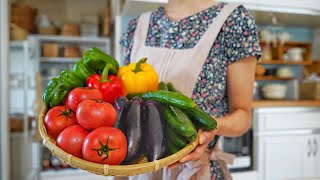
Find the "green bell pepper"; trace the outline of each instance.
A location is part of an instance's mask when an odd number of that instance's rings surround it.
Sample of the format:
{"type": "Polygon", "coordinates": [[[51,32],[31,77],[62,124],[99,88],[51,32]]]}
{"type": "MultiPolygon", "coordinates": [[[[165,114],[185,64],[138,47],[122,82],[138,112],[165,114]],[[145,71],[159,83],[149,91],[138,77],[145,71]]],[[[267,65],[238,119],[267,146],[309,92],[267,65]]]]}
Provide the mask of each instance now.
{"type": "Polygon", "coordinates": [[[52,96],[54,88],[58,85],[59,81],[60,81],[59,78],[55,78],[51,79],[45,89],[42,94],[42,99],[44,103],[47,106],[45,107],[50,107],[50,103],[52,96]]]}
{"type": "Polygon", "coordinates": [[[111,56],[106,54],[99,49],[95,47],[94,47],[92,48],[91,48],[84,53],[83,58],[84,64],[96,71],[103,71],[106,65],[109,64],[113,65],[113,68],[110,69],[109,74],[116,74],[118,69],[119,69],[119,65],[116,59],[115,59],[111,56]]]}
{"type": "Polygon", "coordinates": [[[60,104],[67,95],[70,90],[71,92],[71,89],[73,89],[67,82],[61,79],[60,80],[60,81],[58,85],[53,89],[53,93],[51,94],[52,96],[51,95],[50,105],[49,103],[50,108],[56,106],[60,104]]]}
{"type": "Polygon", "coordinates": [[[73,88],[78,87],[80,87],[85,84],[80,80],[80,79],[73,71],[69,70],[65,70],[60,73],[60,79],[62,79],[68,83],[69,83],[69,85],[73,88]]]}
{"type": "Polygon", "coordinates": [[[89,67],[85,65],[83,60],[79,60],[81,61],[78,61],[75,65],[73,69],[76,75],[80,78],[83,83],[85,83],[86,79],[90,76],[96,73],[95,72],[95,71],[90,68],[89,67]]]}

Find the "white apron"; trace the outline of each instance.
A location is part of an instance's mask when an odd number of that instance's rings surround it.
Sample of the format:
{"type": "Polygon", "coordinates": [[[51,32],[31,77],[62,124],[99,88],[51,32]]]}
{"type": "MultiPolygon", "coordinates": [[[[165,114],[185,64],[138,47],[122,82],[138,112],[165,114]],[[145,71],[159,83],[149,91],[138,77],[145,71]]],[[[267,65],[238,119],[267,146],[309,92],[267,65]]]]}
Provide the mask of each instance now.
{"type": "MultiPolygon", "coordinates": [[[[203,66],[218,35],[224,23],[229,16],[240,4],[227,4],[209,26],[208,28],[194,47],[189,49],[174,49],[145,46],[148,31],[151,12],[145,13],[140,16],[135,32],[133,42],[133,46],[131,52],[131,62],[136,62],[142,58],[147,56],[147,63],[151,64],[159,75],[159,80],[166,82],[172,82],[176,88],[183,92],[187,96],[191,97],[201,71],[203,66]]],[[[205,152],[199,161],[186,164],[180,167],[170,170],[166,167],[156,172],[139,175],[130,177],[129,179],[154,180],[160,179],[167,180],[173,180],[177,179],[181,180],[192,179],[211,179],[209,163],[209,159],[216,159],[217,153],[205,152]]],[[[221,159],[226,159],[223,154],[221,159]]],[[[125,177],[120,179],[128,179],[125,177]]]]}

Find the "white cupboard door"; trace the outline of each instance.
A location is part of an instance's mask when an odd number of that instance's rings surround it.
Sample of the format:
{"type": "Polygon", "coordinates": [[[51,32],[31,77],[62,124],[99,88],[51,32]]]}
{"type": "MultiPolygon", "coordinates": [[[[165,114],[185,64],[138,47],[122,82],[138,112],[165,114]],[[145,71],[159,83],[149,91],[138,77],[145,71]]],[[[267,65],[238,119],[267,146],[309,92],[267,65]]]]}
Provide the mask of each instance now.
{"type": "Polygon", "coordinates": [[[319,151],[320,147],[319,143],[320,139],[320,135],[313,135],[307,138],[305,145],[306,143],[305,155],[303,171],[303,177],[315,178],[320,178],[320,155],[319,151]]]}
{"type": "Polygon", "coordinates": [[[260,139],[264,139],[259,147],[259,152],[263,151],[259,161],[261,161],[260,165],[265,167],[258,167],[261,171],[263,179],[268,180],[280,179],[299,178],[302,176],[302,172],[304,164],[305,145],[306,137],[302,136],[284,136],[282,137],[279,136],[275,137],[266,137],[260,139]]]}
{"type": "Polygon", "coordinates": [[[314,167],[315,171],[315,176],[318,178],[320,178],[320,135],[317,135],[315,139],[316,139],[315,150],[315,169],[314,167]]]}
{"type": "Polygon", "coordinates": [[[303,163],[303,177],[315,177],[316,175],[317,168],[316,167],[316,163],[318,163],[314,160],[316,160],[315,156],[316,158],[316,136],[314,135],[312,136],[307,136],[307,138],[305,141],[305,147],[303,163]]]}

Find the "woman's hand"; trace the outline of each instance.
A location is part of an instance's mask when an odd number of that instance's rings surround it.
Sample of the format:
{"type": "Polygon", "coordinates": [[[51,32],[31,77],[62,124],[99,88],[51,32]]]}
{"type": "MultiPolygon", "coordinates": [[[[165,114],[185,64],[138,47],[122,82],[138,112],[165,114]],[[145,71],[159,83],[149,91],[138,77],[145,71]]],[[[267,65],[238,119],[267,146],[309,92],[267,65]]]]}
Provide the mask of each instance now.
{"type": "Polygon", "coordinates": [[[218,131],[219,128],[217,126],[217,129],[210,131],[205,131],[200,134],[198,141],[199,143],[197,147],[189,154],[184,157],[178,162],[175,163],[168,166],[170,170],[176,167],[182,165],[180,164],[186,163],[190,161],[197,161],[200,159],[207,147],[210,142],[214,137],[218,131]]]}

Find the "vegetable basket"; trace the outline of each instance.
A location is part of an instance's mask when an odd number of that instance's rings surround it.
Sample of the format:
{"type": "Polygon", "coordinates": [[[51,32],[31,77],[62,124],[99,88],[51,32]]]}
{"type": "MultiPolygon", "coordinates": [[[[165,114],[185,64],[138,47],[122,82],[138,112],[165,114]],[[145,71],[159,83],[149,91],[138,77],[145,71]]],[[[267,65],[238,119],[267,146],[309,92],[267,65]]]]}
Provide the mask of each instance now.
{"type": "MultiPolygon", "coordinates": [[[[174,154],[158,160],[151,162],[129,165],[114,165],[100,164],[87,161],[83,159],[78,158],[64,151],[57,146],[55,140],[48,136],[46,129],[44,125],[44,118],[47,110],[44,106],[39,116],[39,128],[40,134],[43,140],[43,144],[57,157],[62,161],[68,164],[72,167],[77,168],[93,173],[100,175],[107,176],[130,176],[156,171],[164,167],[174,163],[178,161],[185,156],[195,149],[198,144],[197,140],[188,144],[185,148],[182,149],[178,152],[174,154]]],[[[201,131],[199,129],[198,136],[201,131]]]]}

